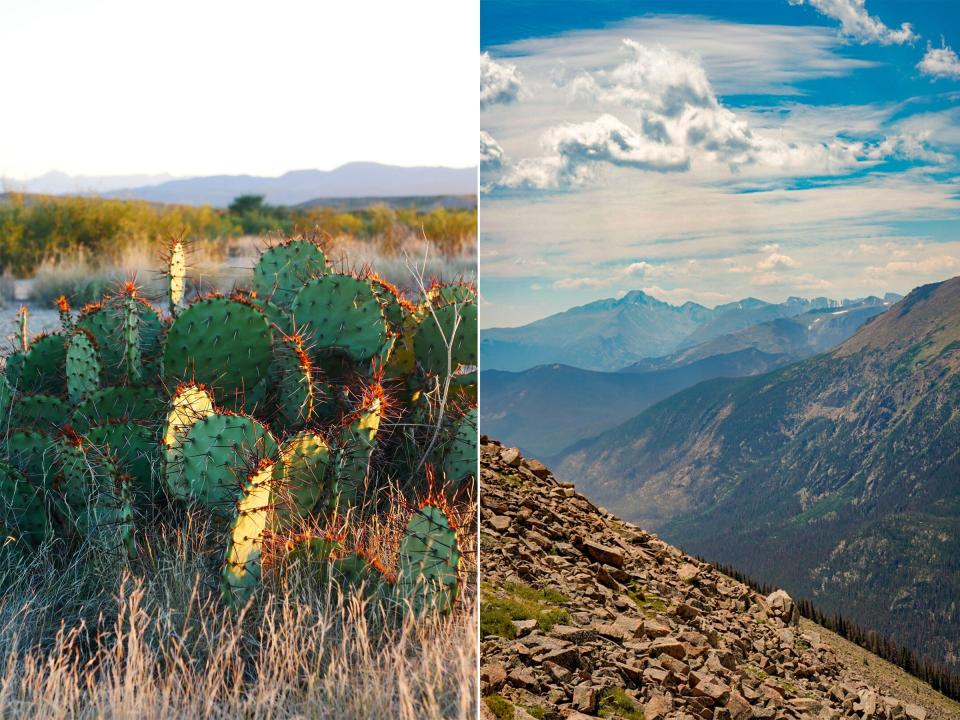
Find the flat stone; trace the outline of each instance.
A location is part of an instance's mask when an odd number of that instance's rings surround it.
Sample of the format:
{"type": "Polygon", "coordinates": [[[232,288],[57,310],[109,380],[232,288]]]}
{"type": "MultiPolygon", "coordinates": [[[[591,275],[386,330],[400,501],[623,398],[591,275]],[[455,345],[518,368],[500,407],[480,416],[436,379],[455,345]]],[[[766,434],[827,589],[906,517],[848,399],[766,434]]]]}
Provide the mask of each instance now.
{"type": "Polygon", "coordinates": [[[550,635],[564,641],[577,644],[587,642],[595,639],[597,635],[597,631],[590,628],[582,628],[565,625],[555,625],[550,631],[550,635]]]}
{"type": "Polygon", "coordinates": [[[653,656],[665,654],[676,659],[681,660],[686,657],[686,649],[682,643],[673,638],[661,638],[652,642],[649,647],[649,653],[653,656]]]}
{"type": "Polygon", "coordinates": [[[574,688],[572,701],[575,708],[586,713],[593,713],[596,707],[597,699],[597,695],[596,688],[590,685],[580,685],[574,688]]]}
{"type": "Polygon", "coordinates": [[[544,480],[550,473],[549,469],[542,463],[535,459],[531,458],[526,460],[526,467],[537,477],[544,480]]]}
{"type": "Polygon", "coordinates": [[[506,670],[502,664],[498,663],[492,663],[487,665],[482,666],[480,673],[481,681],[493,689],[498,689],[506,681],[507,675],[506,670]]]}
{"type": "Polygon", "coordinates": [[[504,448],[500,453],[500,458],[503,463],[510,467],[519,467],[522,461],[522,456],[517,448],[504,448]]]}
{"type": "Polygon", "coordinates": [[[602,545],[586,539],[583,544],[585,551],[590,557],[599,562],[607,564],[617,568],[622,568],[624,564],[624,557],[623,553],[620,549],[602,545]]]}
{"type": "Polygon", "coordinates": [[[508,680],[510,685],[535,691],[539,686],[533,671],[529,668],[518,668],[511,671],[508,675],[508,680]]]}
{"type": "Polygon", "coordinates": [[[489,520],[489,524],[497,531],[502,532],[510,528],[511,522],[511,518],[504,515],[496,515],[489,520]]]}
{"type": "Polygon", "coordinates": [[[678,570],[678,576],[681,581],[689,583],[693,581],[698,576],[700,572],[699,568],[691,563],[683,563],[678,570]]]}

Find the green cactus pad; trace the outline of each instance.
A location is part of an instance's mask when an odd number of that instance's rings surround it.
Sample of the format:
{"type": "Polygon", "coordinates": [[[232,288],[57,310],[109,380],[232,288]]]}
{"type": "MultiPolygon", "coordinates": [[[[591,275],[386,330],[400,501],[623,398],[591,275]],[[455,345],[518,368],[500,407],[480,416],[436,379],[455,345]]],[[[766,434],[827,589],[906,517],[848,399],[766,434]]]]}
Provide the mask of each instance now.
{"type": "Polygon", "coordinates": [[[450,343],[451,374],[455,374],[460,365],[473,366],[477,364],[477,307],[475,304],[449,305],[437,308],[433,313],[429,313],[420,321],[414,341],[417,361],[429,372],[442,376],[447,374],[448,360],[448,343],[450,343]],[[459,324],[455,323],[458,312],[460,316],[459,324]]]}
{"type": "Polygon", "coordinates": [[[72,422],[79,429],[112,421],[127,420],[146,422],[154,422],[163,411],[164,403],[158,392],[149,386],[110,386],[93,392],[73,413],[72,422]]]}
{"type": "Polygon", "coordinates": [[[248,471],[262,459],[274,459],[277,453],[277,445],[269,431],[259,423],[251,418],[239,415],[212,414],[195,422],[181,443],[183,480],[189,485],[190,495],[216,512],[223,514],[228,513],[239,496],[248,471]]]}
{"type": "Polygon", "coordinates": [[[359,553],[353,553],[332,561],[329,566],[329,576],[339,587],[344,592],[354,592],[362,588],[364,596],[368,598],[381,597],[386,594],[385,590],[389,587],[389,582],[377,565],[359,553]]]}
{"type": "Polygon", "coordinates": [[[272,512],[272,479],[274,468],[272,463],[267,462],[259,465],[249,476],[243,484],[232,522],[222,573],[222,590],[224,599],[229,603],[236,606],[244,604],[259,584],[261,572],[261,552],[264,534],[269,525],[272,512]]]}
{"type": "Polygon", "coordinates": [[[60,489],[63,501],[60,506],[68,521],[87,541],[101,550],[117,556],[132,556],[134,552],[133,502],[130,477],[122,472],[108,448],[96,446],[84,439],[71,435],[60,440],[60,463],[62,478],[60,489]]]}
{"type": "Polygon", "coordinates": [[[251,302],[262,312],[267,319],[269,323],[283,334],[290,334],[292,331],[292,325],[291,318],[287,311],[270,302],[258,297],[252,298],[251,302]]]}
{"type": "Polygon", "coordinates": [[[208,298],[194,303],[180,314],[167,333],[163,361],[163,371],[168,384],[174,384],[180,380],[202,383],[213,389],[217,400],[240,397],[252,390],[266,376],[272,353],[271,331],[265,316],[254,307],[238,301],[221,298],[208,298]]]}
{"type": "Polygon", "coordinates": [[[279,307],[289,309],[301,287],[311,278],[324,273],[327,268],[324,252],[314,243],[300,238],[269,248],[263,253],[254,269],[253,286],[259,297],[270,301],[279,307]]]}
{"type": "Polygon", "coordinates": [[[131,476],[134,499],[148,502],[160,497],[162,493],[162,486],[155,477],[154,468],[158,467],[161,454],[156,433],[149,428],[130,421],[105,424],[91,427],[86,436],[93,445],[109,447],[116,456],[117,462],[122,471],[131,476]]]}
{"type": "Polygon", "coordinates": [[[399,599],[418,617],[432,611],[446,613],[451,609],[459,591],[459,573],[460,553],[456,535],[445,512],[438,506],[427,504],[414,513],[407,525],[401,541],[398,564],[399,575],[397,585],[399,599]]]}
{"type": "Polygon", "coordinates": [[[98,350],[91,335],[81,330],[74,333],[68,342],[65,361],[67,394],[72,404],[77,405],[81,403],[100,387],[101,367],[98,350]]]}
{"type": "Polygon", "coordinates": [[[376,296],[382,307],[388,324],[388,328],[391,333],[400,333],[406,318],[415,312],[414,308],[404,301],[398,289],[378,276],[370,277],[371,285],[376,296]]]}
{"type": "Polygon", "coordinates": [[[57,460],[56,443],[46,434],[36,430],[24,430],[11,433],[7,439],[6,444],[9,463],[24,473],[29,481],[37,487],[49,487],[49,480],[55,471],[57,460]]]}
{"type": "Polygon", "coordinates": [[[62,426],[69,415],[65,404],[61,399],[52,395],[36,394],[20,396],[12,403],[10,417],[11,426],[16,428],[50,430],[62,426]]]}
{"type": "Polygon", "coordinates": [[[281,463],[278,463],[278,484],[281,489],[277,491],[277,516],[282,527],[293,527],[316,506],[325,489],[325,478],[331,462],[330,450],[322,438],[316,434],[304,431],[287,439],[281,446],[280,453],[281,463]]]}
{"type": "Polygon", "coordinates": [[[5,533],[23,539],[30,545],[35,547],[52,535],[52,531],[41,490],[29,482],[27,478],[17,468],[0,463],[0,519],[5,533]]]}
{"type": "Polygon", "coordinates": [[[213,400],[203,388],[192,385],[186,385],[177,389],[171,400],[163,430],[164,478],[167,488],[174,497],[185,501],[190,495],[190,487],[183,477],[183,459],[182,444],[188,433],[195,423],[215,412],[213,400]]]}
{"type": "MultiPolygon", "coordinates": [[[[477,297],[475,288],[466,282],[452,282],[450,283],[435,283],[427,291],[426,302],[436,308],[448,305],[461,305],[467,303],[476,303],[477,297]]],[[[420,309],[425,314],[429,313],[429,309],[425,306],[420,309]]]]}
{"type": "Polygon", "coordinates": [[[476,476],[478,459],[478,426],[477,409],[473,408],[455,423],[453,435],[443,454],[443,470],[447,488],[453,492],[457,491],[465,480],[476,476]]]}
{"type": "Polygon", "coordinates": [[[138,310],[140,305],[135,296],[131,295],[123,300],[124,320],[123,330],[124,350],[124,367],[127,383],[139,383],[143,375],[142,355],[140,345],[140,318],[138,310]]]}
{"type": "MultiPolygon", "coordinates": [[[[126,377],[125,338],[125,298],[113,298],[102,306],[86,310],[77,325],[81,328],[91,332],[99,349],[105,384],[115,384],[124,381],[126,377]]],[[[157,311],[141,299],[135,299],[139,320],[139,350],[144,365],[154,364],[162,349],[161,334],[164,326],[157,311]]]]}
{"type": "Polygon", "coordinates": [[[6,359],[4,371],[4,375],[10,387],[14,389],[18,387],[25,357],[25,353],[18,351],[13,351],[6,359]]]}
{"type": "Polygon", "coordinates": [[[66,354],[65,337],[54,334],[40,337],[32,343],[24,356],[18,379],[18,390],[24,393],[62,393],[65,371],[66,354]]]}
{"type": "Polygon", "coordinates": [[[9,413],[10,407],[13,400],[13,390],[5,377],[0,376],[0,424],[0,434],[4,434],[6,426],[9,421],[9,413]]]}
{"type": "Polygon", "coordinates": [[[359,491],[364,487],[369,469],[371,456],[376,445],[376,438],[382,416],[383,404],[377,392],[369,392],[363,399],[359,408],[348,418],[337,441],[336,460],[336,483],[331,494],[331,510],[343,510],[356,504],[359,491]]]}
{"type": "Polygon", "coordinates": [[[347,275],[330,274],[313,279],[300,290],[293,302],[291,310],[294,319],[312,352],[334,349],[342,351],[353,360],[359,362],[368,360],[378,353],[387,338],[387,327],[382,308],[369,282],[347,275]]]}
{"type": "Polygon", "coordinates": [[[287,431],[297,431],[312,421],[314,399],[313,366],[298,336],[280,336],[275,339],[273,358],[269,371],[270,403],[276,413],[276,422],[287,431]]]}

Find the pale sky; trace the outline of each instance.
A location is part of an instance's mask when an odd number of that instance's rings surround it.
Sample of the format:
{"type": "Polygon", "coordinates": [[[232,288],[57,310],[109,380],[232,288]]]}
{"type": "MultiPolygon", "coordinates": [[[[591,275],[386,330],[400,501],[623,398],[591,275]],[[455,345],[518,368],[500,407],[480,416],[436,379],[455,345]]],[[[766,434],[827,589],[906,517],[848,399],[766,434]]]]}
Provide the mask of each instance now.
{"type": "Polygon", "coordinates": [[[249,174],[276,175],[292,169],[331,169],[346,162],[365,160],[401,165],[475,166],[477,159],[477,49],[479,41],[479,3],[444,0],[327,2],[318,0],[131,2],[127,0],[0,0],[0,66],[4,70],[0,115],[0,176],[22,180],[56,169],[72,174],[103,175],[167,172],[174,175],[249,174]]]}

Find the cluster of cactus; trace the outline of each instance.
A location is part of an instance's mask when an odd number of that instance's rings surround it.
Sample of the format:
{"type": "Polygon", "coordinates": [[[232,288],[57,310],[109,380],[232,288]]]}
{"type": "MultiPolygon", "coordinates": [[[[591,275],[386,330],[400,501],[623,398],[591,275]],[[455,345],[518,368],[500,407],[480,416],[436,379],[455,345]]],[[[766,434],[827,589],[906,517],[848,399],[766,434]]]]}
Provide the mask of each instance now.
{"type": "Polygon", "coordinates": [[[203,509],[221,531],[219,582],[225,601],[242,605],[260,583],[264,547],[289,549],[278,569],[299,561],[345,586],[360,586],[415,613],[450,609],[459,589],[461,552],[449,507],[474,500],[477,457],[476,369],[477,365],[476,291],[466,283],[431,284],[414,301],[371,272],[334,272],[317,243],[295,238],[266,249],[254,270],[250,287],[226,296],[214,294],[185,299],[186,253],[178,241],[169,249],[167,312],[152,306],[132,282],[77,314],[60,298],[61,330],[29,339],[24,311],[17,345],[6,359],[0,383],[0,417],[4,418],[0,448],[0,517],[9,552],[22,553],[56,540],[72,550],[91,545],[124,563],[136,558],[146,523],[173,521],[178,505],[203,509]],[[373,559],[374,553],[326,528],[360,526],[382,508],[383,489],[399,487],[413,508],[395,552],[395,569],[373,559]]]}

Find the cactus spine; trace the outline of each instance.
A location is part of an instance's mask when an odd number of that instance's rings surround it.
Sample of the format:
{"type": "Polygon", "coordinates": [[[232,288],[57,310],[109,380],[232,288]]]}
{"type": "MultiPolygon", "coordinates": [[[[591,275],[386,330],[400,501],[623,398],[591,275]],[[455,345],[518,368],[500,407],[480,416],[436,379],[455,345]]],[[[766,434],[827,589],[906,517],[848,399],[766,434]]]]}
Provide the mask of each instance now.
{"type": "Polygon", "coordinates": [[[59,315],[62,331],[66,334],[72,333],[74,322],[71,313],[70,305],[67,299],[63,294],[55,302],[59,315]]]}

